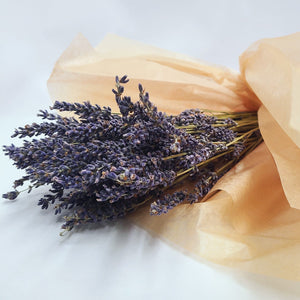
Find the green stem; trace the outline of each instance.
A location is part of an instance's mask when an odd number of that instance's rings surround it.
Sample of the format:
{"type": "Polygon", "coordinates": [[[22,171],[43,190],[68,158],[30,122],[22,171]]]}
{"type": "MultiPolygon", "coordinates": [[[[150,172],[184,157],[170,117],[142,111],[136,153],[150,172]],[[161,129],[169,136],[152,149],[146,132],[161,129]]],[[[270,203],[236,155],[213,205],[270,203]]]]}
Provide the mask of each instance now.
{"type": "Polygon", "coordinates": [[[184,171],[177,173],[176,177],[178,177],[188,173],[195,169],[196,167],[198,168],[203,166],[223,156],[232,152],[234,150],[232,149],[227,150],[229,151],[223,152],[208,159],[200,163],[199,163],[192,167],[184,171]]]}
{"type": "Polygon", "coordinates": [[[165,157],[162,159],[164,161],[175,158],[187,155],[187,153],[186,152],[182,152],[182,153],[177,154],[165,157]]]}
{"type": "Polygon", "coordinates": [[[255,128],[249,131],[235,139],[231,142],[226,145],[227,147],[231,145],[236,143],[238,141],[250,135],[254,132],[258,130],[258,127],[255,128]]]}

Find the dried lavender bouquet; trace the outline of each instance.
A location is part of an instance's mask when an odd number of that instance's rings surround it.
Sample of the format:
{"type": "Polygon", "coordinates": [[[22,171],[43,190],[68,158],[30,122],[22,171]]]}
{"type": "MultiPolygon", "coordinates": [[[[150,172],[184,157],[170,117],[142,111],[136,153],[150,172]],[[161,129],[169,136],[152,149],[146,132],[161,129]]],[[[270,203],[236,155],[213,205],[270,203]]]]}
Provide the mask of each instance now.
{"type": "Polygon", "coordinates": [[[42,185],[50,185],[50,191],[37,202],[43,210],[53,205],[56,215],[66,211],[65,222],[61,227],[67,232],[77,225],[92,223],[103,223],[120,218],[135,210],[146,202],[150,202],[150,214],[157,215],[164,213],[183,202],[193,203],[205,196],[216,182],[245,155],[254,149],[262,140],[258,125],[256,112],[240,112],[236,113],[206,111],[195,109],[187,110],[176,116],[170,116],[158,111],[149,99],[149,95],[139,84],[139,101],[134,103],[129,96],[123,96],[124,84],[128,82],[127,75],[120,78],[116,77],[115,99],[119,107],[120,113],[113,113],[109,107],[100,107],[86,102],[82,104],[78,103],[55,102],[52,108],[61,112],[73,112],[75,117],[66,117],[41,110],[38,115],[47,121],[17,128],[12,137],[26,138],[42,135],[41,139],[24,140],[22,147],[4,146],[4,152],[13,160],[16,167],[25,170],[26,175],[14,182],[14,191],[4,194],[3,198],[14,200],[20,193],[16,188],[29,181],[28,192],[42,185]],[[183,188],[189,180],[189,190],[183,188]]]}

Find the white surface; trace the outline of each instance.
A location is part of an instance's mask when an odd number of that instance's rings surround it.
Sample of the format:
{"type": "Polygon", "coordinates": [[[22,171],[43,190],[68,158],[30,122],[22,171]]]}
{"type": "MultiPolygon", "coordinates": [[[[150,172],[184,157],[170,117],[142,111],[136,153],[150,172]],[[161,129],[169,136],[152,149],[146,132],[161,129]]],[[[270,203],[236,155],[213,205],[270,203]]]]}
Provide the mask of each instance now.
{"type": "MultiPolygon", "coordinates": [[[[264,37],[272,37],[292,33],[300,29],[300,1],[160,1],[82,1],[10,1],[0,0],[0,57],[1,145],[11,143],[10,136],[14,128],[36,120],[36,112],[41,108],[48,108],[50,101],[47,93],[46,82],[56,60],[77,33],[82,32],[95,45],[109,32],[167,49],[183,53],[214,63],[238,69],[238,55],[254,41],[264,37]]],[[[41,211],[36,205],[42,190],[38,190],[30,195],[24,194],[15,202],[0,200],[0,300],[71,299],[279,299],[300,299],[300,283],[233,271],[204,262],[198,262],[186,256],[140,229],[123,221],[114,227],[79,230],[65,237],[59,236],[61,222],[49,211],[41,211]]],[[[1,172],[0,193],[10,191],[13,180],[19,178],[22,172],[14,169],[9,160],[0,153],[1,172]]]]}

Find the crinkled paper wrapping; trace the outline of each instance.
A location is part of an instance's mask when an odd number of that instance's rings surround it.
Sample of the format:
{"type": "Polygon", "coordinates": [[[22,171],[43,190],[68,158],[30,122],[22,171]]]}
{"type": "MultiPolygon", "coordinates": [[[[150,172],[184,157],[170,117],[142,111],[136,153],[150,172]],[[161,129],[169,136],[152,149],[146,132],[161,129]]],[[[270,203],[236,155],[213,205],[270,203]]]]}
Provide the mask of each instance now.
{"type": "Polygon", "coordinates": [[[300,32],[284,37],[260,40],[254,44],[240,56],[240,74],[223,67],[210,65],[188,57],[145,45],[112,35],[107,36],[95,49],[81,34],[76,38],[58,60],[48,83],[49,92],[52,100],[79,101],[87,101],[118,110],[111,90],[114,84],[114,76],[128,74],[130,81],[126,86],[126,94],[138,98],[137,84],[141,82],[150,95],[151,100],[163,111],[174,114],[190,108],[198,108],[228,111],[247,111],[258,110],[259,125],[265,142],[248,155],[223,177],[218,182],[203,202],[191,205],[182,204],[163,216],[149,216],[149,207],[143,208],[129,217],[133,222],[197,258],[203,258],[224,265],[262,274],[296,280],[300,280],[300,127],[300,32]]]}

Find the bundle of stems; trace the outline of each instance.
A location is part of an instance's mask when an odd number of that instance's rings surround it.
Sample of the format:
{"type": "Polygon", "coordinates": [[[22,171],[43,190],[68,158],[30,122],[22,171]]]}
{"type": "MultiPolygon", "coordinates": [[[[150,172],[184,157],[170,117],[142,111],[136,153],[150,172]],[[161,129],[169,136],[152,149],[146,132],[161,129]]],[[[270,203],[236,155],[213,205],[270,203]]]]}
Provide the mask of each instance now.
{"type": "Polygon", "coordinates": [[[256,112],[220,112],[196,109],[187,110],[174,117],[158,111],[156,106],[149,100],[149,96],[139,84],[139,100],[134,103],[129,96],[123,96],[124,84],[128,82],[127,75],[120,78],[116,76],[116,88],[112,90],[121,112],[112,112],[110,108],[92,105],[88,102],[83,103],[55,102],[52,108],[60,112],[73,112],[73,117],[67,117],[41,110],[38,115],[46,120],[39,124],[35,123],[16,129],[12,137],[33,138],[23,142],[23,146],[18,147],[14,145],[4,146],[4,152],[13,160],[16,167],[25,170],[26,175],[14,182],[14,190],[2,196],[13,201],[20,193],[16,188],[29,181],[28,192],[42,185],[50,185],[49,193],[43,196],[38,203],[44,210],[53,205],[56,215],[65,212],[65,223],[61,226],[67,232],[77,225],[93,223],[105,223],[122,217],[146,203],[150,203],[150,214],[157,215],[165,213],[182,202],[193,203],[202,199],[217,181],[240,160],[257,146],[262,140],[258,125],[256,112]],[[39,140],[34,137],[41,136],[39,140]]]}

